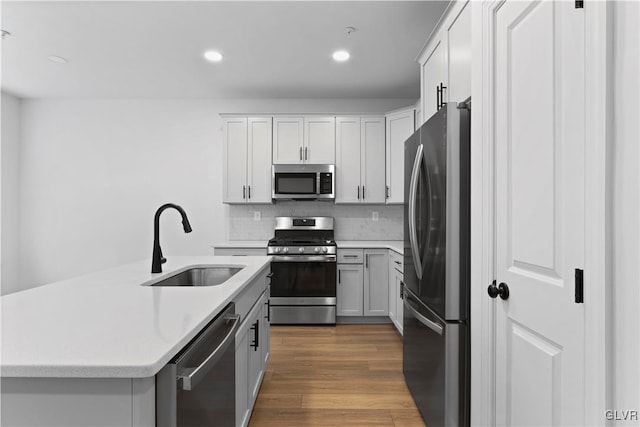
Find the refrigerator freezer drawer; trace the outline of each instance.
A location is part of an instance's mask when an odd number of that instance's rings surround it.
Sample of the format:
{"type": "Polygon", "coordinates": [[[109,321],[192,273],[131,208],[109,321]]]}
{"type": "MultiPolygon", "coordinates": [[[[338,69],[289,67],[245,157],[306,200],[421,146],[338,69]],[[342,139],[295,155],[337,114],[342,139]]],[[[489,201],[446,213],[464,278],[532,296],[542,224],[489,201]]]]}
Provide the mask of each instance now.
{"type": "Polygon", "coordinates": [[[444,322],[420,302],[405,293],[403,355],[403,370],[406,382],[426,424],[431,427],[442,426],[468,426],[470,422],[470,396],[469,371],[470,363],[468,355],[469,331],[468,324],[462,323],[444,322]]]}

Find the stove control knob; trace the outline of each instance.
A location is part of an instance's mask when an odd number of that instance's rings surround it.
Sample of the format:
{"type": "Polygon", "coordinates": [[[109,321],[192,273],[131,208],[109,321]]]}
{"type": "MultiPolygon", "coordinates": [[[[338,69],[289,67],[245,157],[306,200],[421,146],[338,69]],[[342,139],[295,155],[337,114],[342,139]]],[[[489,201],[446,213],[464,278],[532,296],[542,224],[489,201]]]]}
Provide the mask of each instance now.
{"type": "Polygon", "coordinates": [[[328,252],[328,248],[327,247],[323,247],[322,250],[323,253],[327,253],[328,252]]]}
{"type": "Polygon", "coordinates": [[[299,250],[300,253],[304,253],[305,251],[304,247],[300,247],[299,250]]]}
{"type": "Polygon", "coordinates": [[[283,250],[284,253],[288,253],[289,252],[289,248],[287,247],[286,246],[283,250]]]}
{"type": "Polygon", "coordinates": [[[320,252],[320,248],[316,247],[314,250],[315,253],[319,253],[320,252]]]}
{"type": "Polygon", "coordinates": [[[275,251],[276,253],[280,253],[282,249],[283,248],[277,247],[276,246],[275,251]]]}

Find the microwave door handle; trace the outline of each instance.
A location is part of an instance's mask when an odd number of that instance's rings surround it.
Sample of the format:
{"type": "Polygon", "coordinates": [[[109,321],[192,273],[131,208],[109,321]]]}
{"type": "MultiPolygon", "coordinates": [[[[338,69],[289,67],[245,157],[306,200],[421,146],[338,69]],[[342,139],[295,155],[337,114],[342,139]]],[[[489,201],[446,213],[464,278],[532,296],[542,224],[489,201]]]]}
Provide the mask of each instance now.
{"type": "Polygon", "coordinates": [[[414,266],[418,279],[422,279],[422,264],[418,247],[416,224],[416,211],[417,183],[419,177],[421,164],[423,160],[423,146],[421,143],[418,147],[411,176],[409,194],[409,210],[408,214],[409,230],[409,237],[414,266]]]}

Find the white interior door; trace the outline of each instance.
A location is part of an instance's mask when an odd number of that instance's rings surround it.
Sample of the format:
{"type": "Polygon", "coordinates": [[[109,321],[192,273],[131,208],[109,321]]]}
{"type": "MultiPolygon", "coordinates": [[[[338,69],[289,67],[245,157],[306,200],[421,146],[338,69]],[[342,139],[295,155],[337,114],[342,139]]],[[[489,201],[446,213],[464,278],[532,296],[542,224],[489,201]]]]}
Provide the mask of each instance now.
{"type": "Polygon", "coordinates": [[[584,100],[584,10],[574,8],[574,2],[515,1],[505,3],[498,9],[494,25],[496,59],[493,80],[495,84],[496,187],[496,279],[509,285],[510,295],[507,300],[496,298],[496,420],[498,425],[521,426],[584,425],[584,305],[575,302],[575,268],[582,269],[584,260],[584,100]]]}

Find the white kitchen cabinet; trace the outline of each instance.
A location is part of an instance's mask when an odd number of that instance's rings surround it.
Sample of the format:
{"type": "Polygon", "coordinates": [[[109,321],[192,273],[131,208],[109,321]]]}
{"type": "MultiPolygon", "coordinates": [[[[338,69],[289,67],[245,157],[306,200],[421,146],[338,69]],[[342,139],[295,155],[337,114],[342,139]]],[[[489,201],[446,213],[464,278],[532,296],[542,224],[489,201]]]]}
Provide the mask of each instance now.
{"type": "Polygon", "coordinates": [[[336,117],[336,203],[356,203],[383,204],[385,200],[385,121],[384,117],[336,117]]]}
{"type": "Polygon", "coordinates": [[[471,8],[468,0],[459,0],[451,3],[431,37],[418,57],[421,76],[421,100],[422,116],[418,124],[420,125],[435,113],[442,102],[454,101],[461,102],[468,98],[471,93],[471,8]],[[437,87],[444,87],[441,94],[438,94],[437,87]]]}
{"type": "Polygon", "coordinates": [[[338,255],[337,316],[388,316],[388,249],[338,249],[338,255]]]}
{"type": "Polygon", "coordinates": [[[270,356],[270,287],[268,287],[262,300],[262,311],[260,333],[260,345],[263,369],[265,372],[270,356]]]}
{"type": "Polygon", "coordinates": [[[419,128],[423,122],[422,115],[422,109],[421,100],[418,100],[414,106],[415,112],[414,128],[414,132],[419,129],[419,128]]]}
{"type": "Polygon", "coordinates": [[[304,118],[301,116],[277,116],[273,118],[273,164],[298,164],[303,163],[304,127],[304,118]]]}
{"type": "Polygon", "coordinates": [[[388,250],[384,249],[365,249],[364,254],[365,259],[364,270],[364,299],[363,316],[388,316],[388,250]]]}
{"type": "Polygon", "coordinates": [[[335,117],[321,116],[275,116],[273,126],[273,164],[335,164],[335,117]]]}
{"type": "Polygon", "coordinates": [[[403,300],[401,297],[401,289],[403,278],[403,256],[391,250],[389,252],[389,290],[388,295],[389,313],[389,317],[401,335],[403,332],[403,300]]]}
{"type": "Polygon", "coordinates": [[[269,326],[264,320],[265,312],[265,304],[269,297],[269,291],[265,290],[244,319],[236,335],[236,425],[246,426],[249,421],[253,407],[263,379],[268,357],[268,350],[266,350],[266,359],[264,347],[268,346],[269,326]]]}
{"type": "Polygon", "coordinates": [[[337,316],[363,316],[363,268],[362,264],[337,264],[338,273],[337,288],[337,316]]]}
{"type": "Polygon", "coordinates": [[[404,142],[413,134],[415,126],[415,109],[411,107],[386,114],[386,187],[386,204],[404,204],[404,142]]]}
{"type": "Polygon", "coordinates": [[[272,139],[272,117],[223,117],[224,138],[223,161],[223,202],[231,204],[238,203],[271,203],[271,161],[272,139]]]}
{"type": "Polygon", "coordinates": [[[304,116],[304,138],[303,157],[304,163],[313,164],[335,164],[335,117],[304,116]]]}

